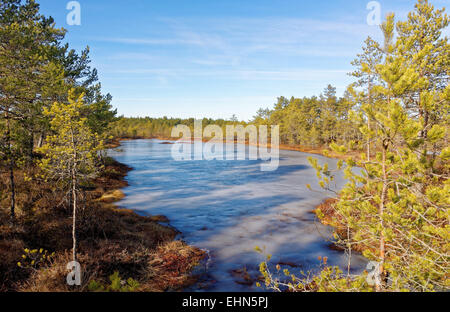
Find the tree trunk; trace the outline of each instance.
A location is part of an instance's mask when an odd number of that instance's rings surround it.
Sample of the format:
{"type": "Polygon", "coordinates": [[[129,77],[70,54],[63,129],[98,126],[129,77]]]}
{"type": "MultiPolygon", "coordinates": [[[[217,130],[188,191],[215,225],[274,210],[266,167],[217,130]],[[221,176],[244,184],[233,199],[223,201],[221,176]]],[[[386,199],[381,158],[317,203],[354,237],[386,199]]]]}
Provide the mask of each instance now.
{"type": "Polygon", "coordinates": [[[33,160],[34,146],[34,130],[30,130],[29,132],[29,136],[28,151],[28,155],[29,159],[28,160],[28,164],[31,165],[33,160]]]}
{"type": "Polygon", "coordinates": [[[39,135],[39,138],[37,143],[37,147],[40,148],[42,147],[44,139],[44,134],[42,131],[39,135]]]}
{"type": "Polygon", "coordinates": [[[14,160],[12,159],[11,158],[9,168],[10,166],[10,178],[11,196],[11,205],[10,207],[11,219],[14,224],[15,218],[15,189],[14,170],[14,160]]]}
{"type": "Polygon", "coordinates": [[[12,149],[10,122],[8,111],[8,110],[5,111],[6,129],[6,142],[8,150],[7,151],[7,156],[9,159],[8,163],[10,176],[10,190],[11,194],[10,205],[10,212],[11,222],[14,223],[15,221],[15,189],[14,170],[15,164],[12,149]]]}
{"type": "Polygon", "coordinates": [[[75,169],[72,169],[72,184],[73,214],[73,222],[72,226],[73,226],[72,230],[73,246],[72,255],[73,257],[73,261],[76,262],[76,250],[77,244],[76,231],[76,227],[77,207],[77,203],[76,184],[76,180],[75,169]]]}
{"type": "MultiPolygon", "coordinates": [[[[371,110],[373,106],[372,103],[372,86],[371,77],[369,77],[368,94],[368,100],[371,110]]],[[[371,149],[370,142],[371,138],[369,134],[367,141],[367,159],[370,163],[370,157],[371,149]]],[[[371,126],[369,113],[367,116],[367,124],[369,133],[370,135],[371,126]]]]}
{"type": "MultiPolygon", "coordinates": [[[[370,163],[370,155],[371,151],[370,140],[370,135],[367,140],[367,159],[370,163]]],[[[370,120],[368,116],[367,124],[369,132],[370,134],[371,127],[370,120]]]]}
{"type": "MultiPolygon", "coordinates": [[[[379,213],[380,223],[383,231],[383,216],[384,212],[386,195],[387,191],[387,178],[386,163],[387,143],[383,141],[382,162],[383,182],[383,186],[381,196],[381,201],[379,207],[379,213]]],[[[380,257],[380,264],[379,268],[380,280],[381,284],[376,284],[376,289],[378,292],[382,290],[384,286],[385,270],[384,271],[385,255],[385,238],[383,232],[381,232],[380,235],[379,247],[380,257]]]]}

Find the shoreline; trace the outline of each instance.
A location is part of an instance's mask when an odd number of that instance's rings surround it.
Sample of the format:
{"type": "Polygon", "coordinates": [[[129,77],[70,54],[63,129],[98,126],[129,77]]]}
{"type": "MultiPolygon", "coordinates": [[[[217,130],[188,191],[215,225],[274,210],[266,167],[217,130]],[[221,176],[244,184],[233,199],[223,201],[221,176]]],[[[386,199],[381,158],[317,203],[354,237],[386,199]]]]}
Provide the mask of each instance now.
{"type": "MultiPolygon", "coordinates": [[[[326,198],[323,202],[318,205],[311,211],[319,220],[321,224],[332,227],[339,235],[345,235],[345,233],[340,231],[337,227],[333,226],[331,221],[334,214],[334,209],[332,205],[337,202],[337,198],[326,198]],[[324,218],[320,219],[318,216],[319,211],[323,212],[324,218]]],[[[335,153],[330,150],[326,150],[329,154],[324,156],[324,149],[320,150],[319,148],[314,149],[301,146],[292,146],[280,144],[280,150],[293,151],[318,155],[330,158],[339,159],[345,159],[342,155],[335,153]]],[[[109,148],[115,148],[120,147],[122,141],[145,140],[150,140],[154,139],[157,140],[175,142],[180,139],[175,138],[157,137],[140,137],[136,138],[116,138],[112,140],[108,147],[109,148]]],[[[331,249],[339,251],[345,251],[345,248],[335,243],[331,243],[329,247],[331,249]]],[[[363,251],[359,248],[356,248],[355,251],[359,252],[363,251]]],[[[203,139],[202,142],[208,142],[208,139],[203,139]]],[[[250,145],[247,141],[245,145],[250,145]]],[[[228,142],[224,140],[224,144],[228,142]]],[[[164,144],[164,142],[160,144],[164,144]]]]}
{"type": "MultiPolygon", "coordinates": [[[[111,142],[110,148],[120,147],[121,143],[125,141],[144,140],[158,140],[163,141],[159,144],[173,144],[177,139],[169,138],[157,137],[147,138],[141,137],[139,138],[130,138],[116,139],[111,142]]],[[[311,213],[313,213],[317,216],[318,209],[324,208],[329,209],[324,211],[330,219],[333,215],[333,210],[331,205],[337,200],[332,198],[327,198],[321,203],[317,207],[312,207],[311,213]]],[[[258,281],[258,278],[250,279],[245,272],[239,272],[242,270],[238,268],[229,272],[233,275],[237,277],[245,282],[238,281],[235,283],[253,283],[258,281]]],[[[295,147],[283,145],[279,149],[286,150],[290,150],[313,154],[308,149],[300,147],[295,147]]],[[[329,249],[338,251],[342,252],[346,249],[334,243],[330,243],[328,247],[329,249]]],[[[324,220],[319,219],[321,223],[327,226],[330,226],[334,228],[331,223],[324,220]]],[[[285,265],[295,267],[295,264],[289,263],[279,263],[279,265],[285,265]]],[[[326,155],[320,154],[318,150],[316,150],[317,154],[327,157],[326,155]]],[[[187,142],[192,144],[193,140],[191,142],[187,142]]]]}
{"type": "MultiPolygon", "coordinates": [[[[345,238],[348,234],[346,229],[346,225],[337,217],[335,213],[336,211],[333,205],[337,203],[339,199],[333,198],[327,198],[312,211],[317,217],[321,224],[331,227],[339,237],[345,238]],[[333,222],[333,217],[336,217],[335,222],[333,222]],[[322,214],[322,218],[318,217],[322,214]]],[[[332,242],[329,246],[329,248],[339,251],[344,251],[347,249],[336,242],[332,242]]],[[[361,254],[367,249],[357,244],[351,250],[361,254]]]]}
{"type": "MultiPolygon", "coordinates": [[[[102,174],[85,187],[83,192],[85,199],[84,207],[80,207],[77,225],[77,235],[78,241],[77,256],[82,268],[82,285],[73,287],[66,285],[67,265],[71,260],[71,208],[63,201],[61,193],[54,193],[49,185],[33,182],[32,189],[43,198],[34,203],[33,211],[20,211],[15,227],[9,225],[6,211],[0,209],[0,292],[75,292],[96,291],[89,286],[93,281],[106,289],[111,282],[110,277],[117,271],[121,280],[125,281],[131,278],[140,284],[136,291],[157,292],[182,290],[196,283],[196,276],[190,274],[206,255],[203,251],[176,238],[180,232],[172,227],[160,224],[170,221],[163,216],[140,216],[134,211],[121,208],[115,204],[126,195],[120,190],[128,185],[125,178],[131,168],[107,156],[102,174]],[[26,250],[36,251],[39,255],[41,251],[54,255],[45,260],[32,262],[26,256],[26,250]]],[[[18,178],[18,189],[23,190],[30,185],[18,178]]]]}
{"type": "MultiPolygon", "coordinates": [[[[335,152],[328,148],[324,147],[309,147],[298,145],[294,145],[280,144],[279,149],[287,151],[294,151],[316,155],[324,156],[325,157],[335,159],[345,160],[349,156],[344,156],[335,152]]],[[[111,145],[108,146],[108,148],[115,148],[120,146],[120,141],[146,140],[150,140],[154,139],[156,140],[176,142],[181,138],[173,138],[157,136],[153,136],[151,137],[147,137],[125,138],[116,138],[111,141],[111,145]]],[[[202,142],[209,142],[211,139],[202,139],[202,142]]],[[[354,153],[348,153],[346,154],[357,155],[358,151],[354,153]]],[[[224,140],[223,143],[231,143],[231,142],[224,140]]],[[[246,141],[245,145],[250,145],[248,141],[246,141]]],[[[191,143],[196,139],[191,139],[191,143]]],[[[269,143],[268,145],[269,149],[271,146],[269,143]]]]}

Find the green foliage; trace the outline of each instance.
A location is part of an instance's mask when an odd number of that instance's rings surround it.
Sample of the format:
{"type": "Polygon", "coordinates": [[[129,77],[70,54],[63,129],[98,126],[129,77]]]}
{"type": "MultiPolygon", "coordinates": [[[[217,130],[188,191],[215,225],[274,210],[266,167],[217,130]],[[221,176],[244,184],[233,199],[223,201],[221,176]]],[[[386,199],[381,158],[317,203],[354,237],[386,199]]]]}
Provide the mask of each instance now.
{"type": "Polygon", "coordinates": [[[110,283],[109,285],[104,285],[101,283],[94,280],[91,281],[88,286],[89,291],[94,292],[136,292],[140,286],[138,282],[131,278],[126,281],[122,281],[117,271],[109,277],[110,283]]]}
{"type": "MultiPolygon", "coordinates": [[[[334,142],[358,141],[359,135],[347,113],[352,105],[349,92],[341,99],[336,98],[336,89],[329,85],[320,97],[305,98],[301,99],[292,98],[288,100],[281,96],[273,110],[265,109],[260,109],[255,117],[249,123],[257,126],[264,125],[280,125],[280,139],[282,144],[298,144],[310,146],[320,146],[334,142]]],[[[193,129],[194,125],[194,119],[162,118],[119,118],[111,128],[110,135],[119,138],[170,138],[172,129],[177,125],[185,125],[193,129]]],[[[227,125],[247,125],[248,123],[240,122],[235,119],[229,120],[215,120],[204,118],[202,122],[203,127],[214,124],[220,126],[224,132],[227,125]]]]}
{"type": "MultiPolygon", "coordinates": [[[[332,222],[337,230],[338,243],[345,246],[357,246],[369,260],[380,262],[382,283],[376,289],[382,291],[427,291],[448,289],[447,275],[449,270],[449,203],[447,142],[448,134],[448,55],[449,47],[448,40],[442,38],[442,31],[449,23],[449,18],[440,10],[436,10],[426,1],[419,0],[415,12],[410,13],[407,21],[395,24],[399,34],[394,42],[394,16],[390,15],[382,27],[385,37],[384,48],[379,50],[383,57],[370,71],[376,82],[371,92],[374,102],[370,105],[360,105],[360,111],[352,114],[359,117],[361,134],[375,147],[377,152],[373,161],[368,157],[348,157],[343,171],[349,182],[340,193],[332,222]],[[351,236],[342,236],[338,231],[344,227],[349,229],[351,236]],[[353,167],[360,167],[362,172],[353,171],[353,167]],[[370,124],[377,126],[370,130],[370,124]]],[[[317,165],[317,161],[309,160],[317,171],[321,186],[327,189],[332,173],[317,165]]],[[[356,98],[364,103],[367,99],[367,90],[355,91],[356,98]]],[[[339,146],[333,145],[332,149],[341,150],[339,146]]]]}
{"type": "MultiPolygon", "coordinates": [[[[270,262],[271,256],[267,254],[266,260],[261,263],[259,268],[264,280],[264,286],[269,289],[279,292],[289,291],[290,292],[340,292],[345,291],[349,292],[360,291],[370,292],[374,290],[372,286],[367,281],[367,273],[357,276],[350,276],[345,274],[337,267],[331,267],[327,265],[327,258],[319,257],[320,264],[318,267],[320,273],[317,274],[312,271],[307,272],[301,271],[296,275],[288,269],[283,268],[279,265],[274,266],[276,271],[272,272],[270,262]]],[[[260,253],[265,253],[257,246],[256,251],[260,253]]],[[[259,287],[263,287],[258,281],[255,286],[259,287]]]]}
{"type": "MultiPolygon", "coordinates": [[[[142,118],[128,118],[120,117],[112,125],[109,134],[117,138],[127,138],[131,139],[142,138],[160,138],[167,139],[171,138],[171,133],[173,128],[178,125],[184,125],[189,126],[193,134],[195,118],[186,119],[172,118],[162,117],[164,118],[152,118],[148,117],[142,118]]],[[[209,125],[218,125],[224,130],[227,125],[232,125],[239,124],[244,125],[246,123],[229,120],[224,120],[222,119],[216,120],[204,118],[202,122],[203,129],[209,125]]]]}
{"type": "Polygon", "coordinates": [[[72,234],[73,240],[73,261],[76,261],[76,218],[78,206],[78,193],[82,185],[87,185],[91,179],[95,178],[101,168],[99,159],[100,151],[104,148],[103,143],[98,134],[93,132],[88,124],[88,119],[81,114],[86,105],[83,99],[85,95],[83,93],[76,97],[74,89],[69,90],[68,103],[62,103],[56,102],[48,109],[44,109],[43,114],[50,118],[51,129],[55,134],[48,137],[46,144],[38,150],[45,156],[37,162],[42,171],[41,177],[46,180],[50,179],[54,183],[71,195],[73,212],[73,230],[72,234]]]}
{"type": "Polygon", "coordinates": [[[88,125],[88,119],[82,116],[81,112],[85,106],[83,99],[84,94],[82,94],[76,99],[74,90],[70,90],[67,104],[55,102],[50,108],[43,111],[44,115],[50,117],[50,124],[54,135],[48,137],[46,144],[38,150],[46,156],[38,161],[39,165],[44,173],[43,177],[52,179],[63,184],[72,183],[75,177],[77,185],[87,181],[95,176],[99,169],[97,164],[98,152],[103,149],[103,144],[98,134],[92,132],[88,125]]]}
{"type": "MultiPolygon", "coordinates": [[[[359,80],[348,89],[351,110],[348,114],[359,132],[351,144],[328,138],[326,123],[331,121],[322,111],[320,116],[322,141],[330,144],[331,149],[346,156],[345,161],[339,161],[337,168],[343,172],[348,182],[340,192],[331,215],[325,215],[321,210],[317,215],[335,228],[333,235],[337,244],[346,248],[349,256],[354,248],[359,251],[369,260],[380,264],[379,283],[374,286],[367,285],[367,274],[352,276],[323,263],[321,272],[311,277],[301,272],[299,278],[287,270],[282,271],[291,281],[281,280],[278,274],[281,269],[278,265],[275,273],[270,272],[268,260],[261,264],[260,269],[265,279],[266,287],[279,291],[440,291],[449,289],[450,209],[449,155],[448,140],[450,100],[448,82],[450,66],[450,45],[441,32],[450,24],[449,17],[441,10],[436,10],[427,0],[418,0],[414,11],[409,14],[406,21],[396,23],[393,14],[388,15],[381,28],[385,39],[382,45],[368,38],[362,54],[352,63],[358,68],[352,75],[359,80]],[[363,146],[358,140],[367,146],[367,153],[352,157],[348,152],[354,149],[360,151],[363,146]]],[[[310,158],[310,163],[316,169],[320,187],[328,190],[336,172],[325,165],[320,165],[316,159],[310,158]]],[[[291,103],[281,99],[275,111],[287,109],[291,103]]],[[[286,127],[287,134],[294,127],[286,127]]]]}
{"type": "Polygon", "coordinates": [[[56,28],[53,18],[44,16],[39,13],[39,5],[33,0],[24,1],[16,0],[2,0],[0,4],[0,160],[11,171],[9,187],[11,203],[11,215],[14,219],[16,202],[15,181],[15,170],[20,166],[27,171],[35,158],[37,150],[43,145],[48,137],[53,135],[49,115],[43,114],[56,102],[67,102],[69,90],[74,89],[74,95],[85,94],[84,99],[85,105],[80,113],[87,119],[86,123],[92,131],[100,135],[107,130],[110,123],[115,118],[116,112],[111,109],[111,95],[101,95],[101,86],[98,82],[97,72],[89,66],[89,49],[85,49],[79,56],[74,50],[69,50],[69,44],[62,44],[67,30],[56,28]]]}
{"type": "Polygon", "coordinates": [[[319,98],[315,97],[298,99],[293,97],[289,100],[283,97],[280,97],[272,110],[266,109],[267,110],[260,109],[251,122],[256,125],[280,125],[280,139],[282,144],[299,145],[317,147],[336,142],[345,142],[359,139],[357,129],[353,124],[347,113],[352,106],[351,95],[348,91],[343,98],[336,98],[336,89],[329,85],[319,98]]]}

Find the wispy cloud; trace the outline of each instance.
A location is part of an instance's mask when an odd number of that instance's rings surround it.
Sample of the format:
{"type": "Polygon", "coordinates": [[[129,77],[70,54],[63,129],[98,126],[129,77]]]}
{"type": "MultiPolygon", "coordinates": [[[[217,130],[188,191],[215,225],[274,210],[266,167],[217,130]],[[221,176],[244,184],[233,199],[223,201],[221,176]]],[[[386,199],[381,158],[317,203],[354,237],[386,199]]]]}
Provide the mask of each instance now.
{"type": "Polygon", "coordinates": [[[172,38],[168,39],[148,38],[134,38],[112,37],[105,37],[95,38],[96,41],[100,41],[107,42],[123,44],[136,45],[157,45],[161,46],[170,45],[184,45],[203,46],[207,46],[208,42],[200,37],[195,38],[194,36],[187,36],[184,38],[172,38]]]}
{"type": "MultiPolygon", "coordinates": [[[[275,18],[263,19],[246,18],[216,19],[171,19],[160,19],[160,23],[164,23],[166,32],[154,37],[109,37],[95,38],[95,40],[126,45],[171,46],[190,46],[206,50],[212,55],[219,55],[224,59],[228,57],[229,61],[237,63],[238,59],[248,57],[260,53],[268,53],[287,54],[303,56],[347,56],[355,52],[347,47],[349,43],[373,34],[378,31],[365,24],[357,24],[350,22],[329,22],[312,19],[279,19],[275,18]]],[[[208,64],[215,65],[223,63],[209,60],[194,60],[200,64],[208,64]]]]}
{"type": "Polygon", "coordinates": [[[296,81],[322,79],[337,77],[345,75],[351,71],[350,67],[349,69],[333,70],[305,69],[279,71],[263,70],[194,70],[172,69],[123,69],[107,71],[105,72],[109,74],[122,74],[145,75],[151,77],[155,77],[166,76],[174,78],[203,77],[214,77],[214,79],[256,80],[287,80],[296,81]]]}
{"type": "Polygon", "coordinates": [[[121,61],[131,61],[135,60],[142,61],[154,61],[159,59],[158,57],[147,53],[136,53],[131,52],[127,53],[118,53],[107,56],[108,60],[121,61]]]}

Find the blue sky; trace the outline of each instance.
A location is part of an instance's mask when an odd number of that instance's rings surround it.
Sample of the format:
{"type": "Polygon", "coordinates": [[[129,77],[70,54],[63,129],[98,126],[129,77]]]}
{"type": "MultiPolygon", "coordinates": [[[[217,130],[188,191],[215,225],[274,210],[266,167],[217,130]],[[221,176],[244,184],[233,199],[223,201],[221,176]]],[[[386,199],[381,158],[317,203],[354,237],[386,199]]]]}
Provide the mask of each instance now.
{"type": "MultiPolygon", "coordinates": [[[[369,12],[366,7],[369,0],[260,0],[256,1],[234,0],[132,0],[128,1],[110,0],[79,0],[81,7],[81,26],[70,26],[66,24],[66,1],[56,0],[38,0],[43,13],[54,17],[58,25],[68,29],[67,41],[78,51],[89,44],[91,51],[92,64],[98,69],[104,92],[110,92],[113,97],[113,104],[121,115],[129,116],[230,118],[234,114],[242,120],[249,120],[260,107],[272,107],[278,96],[295,97],[318,95],[329,84],[335,85],[340,96],[352,79],[346,74],[352,70],[351,61],[359,51],[364,40],[369,35],[376,39],[382,38],[378,27],[368,25],[366,21],[369,12]]],[[[401,19],[414,7],[414,0],[380,0],[382,16],[394,11],[401,19]]],[[[436,7],[444,7],[448,0],[434,0],[436,7]]]]}

